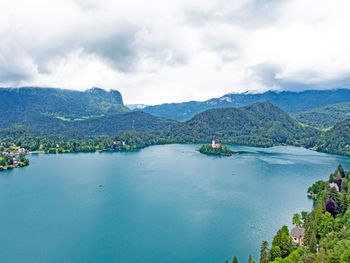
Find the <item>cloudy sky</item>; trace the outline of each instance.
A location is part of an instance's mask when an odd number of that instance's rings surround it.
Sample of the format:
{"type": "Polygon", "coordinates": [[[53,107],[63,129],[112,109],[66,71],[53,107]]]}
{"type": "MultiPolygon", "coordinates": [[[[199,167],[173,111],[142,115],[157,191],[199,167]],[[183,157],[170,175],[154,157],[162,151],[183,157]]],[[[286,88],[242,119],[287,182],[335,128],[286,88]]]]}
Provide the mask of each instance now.
{"type": "Polygon", "coordinates": [[[103,0],[0,0],[0,86],[45,86],[83,90],[96,86],[106,89],[116,89],[122,92],[125,102],[153,104],[191,100],[203,100],[224,95],[229,92],[260,91],[271,89],[300,90],[310,88],[316,89],[350,87],[350,0],[233,0],[229,1],[217,0],[158,0],[103,0]]]}

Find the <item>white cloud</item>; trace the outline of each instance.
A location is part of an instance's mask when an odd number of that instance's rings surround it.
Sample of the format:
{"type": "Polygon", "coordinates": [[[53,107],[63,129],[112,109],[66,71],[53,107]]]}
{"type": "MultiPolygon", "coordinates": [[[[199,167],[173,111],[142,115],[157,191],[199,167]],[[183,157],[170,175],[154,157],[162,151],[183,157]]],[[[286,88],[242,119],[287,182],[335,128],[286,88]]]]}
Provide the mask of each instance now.
{"type": "Polygon", "coordinates": [[[338,87],[347,87],[350,78],[350,16],[350,1],[287,0],[283,1],[265,0],[216,1],[202,0],[152,1],[128,0],[117,1],[77,0],[35,0],[31,1],[15,0],[10,1],[0,0],[0,35],[0,86],[36,85],[58,87],[83,90],[95,86],[107,89],[117,89],[121,91],[126,103],[157,103],[190,100],[202,100],[232,92],[249,90],[317,88],[338,87]]]}

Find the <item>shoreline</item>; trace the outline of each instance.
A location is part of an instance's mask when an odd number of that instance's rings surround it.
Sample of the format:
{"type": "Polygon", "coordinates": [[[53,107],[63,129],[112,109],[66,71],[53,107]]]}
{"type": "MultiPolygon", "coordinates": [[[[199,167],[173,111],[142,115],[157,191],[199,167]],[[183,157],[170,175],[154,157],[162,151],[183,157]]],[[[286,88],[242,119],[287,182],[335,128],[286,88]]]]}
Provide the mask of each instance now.
{"type": "MultiPolygon", "coordinates": [[[[203,142],[189,142],[187,143],[173,143],[153,144],[149,145],[140,147],[132,148],[134,149],[112,150],[105,150],[101,149],[93,151],[78,151],[72,152],[74,151],[58,152],[52,153],[41,151],[33,151],[25,153],[27,154],[59,154],[80,153],[91,153],[112,152],[130,152],[134,151],[139,150],[153,146],[170,145],[182,145],[199,144],[203,144],[203,142]]],[[[305,149],[314,152],[327,154],[340,156],[345,157],[350,157],[350,155],[349,155],[334,153],[319,151],[313,148],[314,147],[308,148],[304,146],[297,145],[283,144],[278,144],[270,146],[259,146],[255,145],[239,144],[233,144],[227,143],[226,145],[245,147],[259,148],[263,149],[267,149],[275,147],[292,147],[305,149]]],[[[235,153],[231,155],[234,155],[239,154],[239,152],[233,152],[235,153]]],[[[197,150],[200,154],[201,153],[198,148],[197,150]]],[[[207,153],[202,153],[205,154],[207,153]]]]}
{"type": "Polygon", "coordinates": [[[4,166],[0,166],[0,171],[5,171],[14,169],[19,168],[20,168],[24,167],[29,166],[29,162],[27,163],[22,163],[14,165],[4,166]]]}

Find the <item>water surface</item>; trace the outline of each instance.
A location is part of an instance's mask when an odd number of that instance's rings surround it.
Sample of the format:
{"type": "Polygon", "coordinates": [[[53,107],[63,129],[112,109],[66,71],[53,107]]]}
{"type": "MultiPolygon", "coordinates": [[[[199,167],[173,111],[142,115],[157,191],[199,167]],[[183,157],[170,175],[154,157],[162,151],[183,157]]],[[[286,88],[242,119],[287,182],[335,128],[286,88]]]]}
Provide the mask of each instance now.
{"type": "Polygon", "coordinates": [[[174,262],[223,262],[236,256],[245,263],[250,253],[257,261],[261,240],[270,240],[282,224],[290,226],[293,213],[311,209],[313,202],[306,197],[306,190],[314,181],[327,178],[340,162],[346,169],[350,168],[350,158],[314,152],[302,148],[286,147],[260,148],[232,146],[233,150],[245,152],[231,157],[214,157],[201,154],[196,151],[200,145],[165,145],[149,147],[135,152],[121,153],[112,152],[94,153],[30,155],[30,166],[0,173],[0,262],[58,262],[119,262],[150,262],[155,263],[174,262]]]}

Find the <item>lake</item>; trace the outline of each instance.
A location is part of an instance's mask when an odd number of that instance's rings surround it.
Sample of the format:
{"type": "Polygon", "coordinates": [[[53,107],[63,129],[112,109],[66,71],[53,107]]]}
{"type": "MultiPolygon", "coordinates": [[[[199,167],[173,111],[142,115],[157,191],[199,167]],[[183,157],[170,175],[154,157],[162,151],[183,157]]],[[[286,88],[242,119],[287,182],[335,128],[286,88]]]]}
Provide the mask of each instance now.
{"type": "Polygon", "coordinates": [[[229,157],[204,156],[196,151],[200,144],[154,146],[132,152],[117,152],[29,155],[30,166],[0,173],[0,262],[51,262],[85,262],[150,262],[155,263],[200,262],[207,263],[232,261],[234,255],[242,262],[246,262],[249,254],[258,260],[261,241],[266,239],[270,242],[278,229],[284,224],[291,226],[292,215],[303,210],[311,211],[313,203],[306,195],[307,188],[315,181],[328,178],[329,174],[334,171],[340,162],[346,170],[350,168],[350,158],[310,151],[302,148],[286,147],[259,148],[239,146],[230,146],[234,150],[243,153],[229,157]]]}

